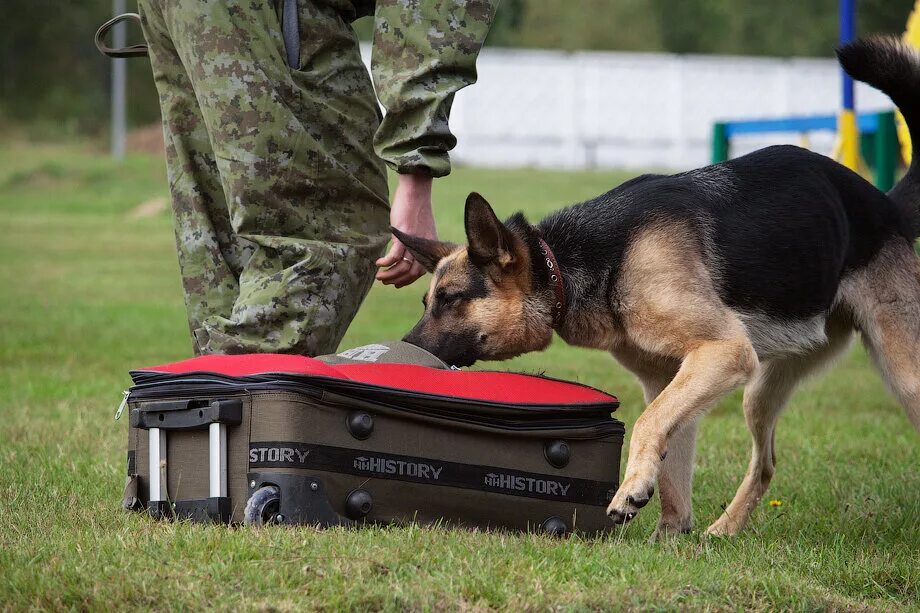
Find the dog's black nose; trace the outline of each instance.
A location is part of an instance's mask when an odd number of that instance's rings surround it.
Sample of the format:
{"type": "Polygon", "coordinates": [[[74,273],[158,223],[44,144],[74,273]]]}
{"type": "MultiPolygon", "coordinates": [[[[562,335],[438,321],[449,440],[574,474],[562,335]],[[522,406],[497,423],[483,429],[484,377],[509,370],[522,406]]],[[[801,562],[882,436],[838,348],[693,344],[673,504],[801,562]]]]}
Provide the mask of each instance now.
{"type": "Polygon", "coordinates": [[[431,351],[427,346],[426,348],[422,339],[421,334],[418,333],[416,329],[413,329],[402,338],[402,341],[416,346],[426,350],[431,351]]]}

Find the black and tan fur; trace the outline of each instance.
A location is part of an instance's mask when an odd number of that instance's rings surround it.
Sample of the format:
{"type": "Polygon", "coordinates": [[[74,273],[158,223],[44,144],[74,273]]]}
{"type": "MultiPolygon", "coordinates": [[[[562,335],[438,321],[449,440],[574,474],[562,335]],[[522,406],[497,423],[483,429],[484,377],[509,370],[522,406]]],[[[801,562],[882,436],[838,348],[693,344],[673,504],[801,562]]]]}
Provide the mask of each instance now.
{"type": "Polygon", "coordinates": [[[888,196],[831,159],[794,147],[772,147],[720,164],[672,176],[640,176],[593,200],[561,210],[533,227],[519,214],[502,224],[482,197],[473,193],[466,203],[467,248],[398,235],[416,257],[434,274],[421,320],[406,338],[454,364],[467,365],[478,359],[502,359],[547,347],[552,337],[553,288],[539,249],[540,236],[551,247],[562,271],[569,312],[555,331],[568,343],[608,351],[640,379],[648,405],[634,426],[624,478],[607,511],[616,522],[629,521],[648,501],[657,487],[663,507],[657,532],[683,532],[691,527],[691,488],[697,419],[729,391],[744,385],[743,410],[753,437],[752,458],[737,495],[707,532],[730,535],[741,529],[770,482],[775,466],[774,433],[777,419],[798,382],[840,353],[857,330],[913,424],[920,430],[920,262],[911,244],[920,232],[920,56],[894,39],[880,38],[856,42],[838,51],[842,64],[853,76],[885,90],[902,110],[914,140],[914,165],[888,196]]]}

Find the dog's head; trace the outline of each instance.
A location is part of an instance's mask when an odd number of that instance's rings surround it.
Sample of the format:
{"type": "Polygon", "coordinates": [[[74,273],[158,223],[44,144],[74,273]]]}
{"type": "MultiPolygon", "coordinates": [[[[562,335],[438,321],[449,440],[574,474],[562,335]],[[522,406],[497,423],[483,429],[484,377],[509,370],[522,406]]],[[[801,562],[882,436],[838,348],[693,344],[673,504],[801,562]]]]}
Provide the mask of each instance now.
{"type": "Polygon", "coordinates": [[[474,192],[467,198],[465,210],[466,247],[406,235],[394,229],[394,234],[433,277],[423,301],[424,315],[404,340],[427,350],[449,364],[468,366],[481,359],[492,360],[508,359],[526,352],[544,349],[552,339],[552,298],[542,261],[537,257],[540,237],[520,212],[503,224],[483,197],[474,192]]]}

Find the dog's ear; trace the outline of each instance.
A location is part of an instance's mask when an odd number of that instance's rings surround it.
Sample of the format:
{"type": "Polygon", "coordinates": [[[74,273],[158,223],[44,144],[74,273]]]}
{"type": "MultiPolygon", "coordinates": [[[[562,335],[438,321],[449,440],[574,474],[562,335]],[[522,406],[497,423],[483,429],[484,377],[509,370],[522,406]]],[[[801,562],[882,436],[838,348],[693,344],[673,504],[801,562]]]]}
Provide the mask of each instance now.
{"type": "Polygon", "coordinates": [[[490,264],[496,264],[503,268],[515,264],[518,239],[497,217],[489,204],[480,194],[473,192],[467,198],[465,208],[465,227],[469,246],[468,253],[471,262],[475,265],[481,267],[490,264]]]}
{"type": "Polygon", "coordinates": [[[433,272],[440,260],[460,247],[453,243],[427,239],[406,234],[395,228],[389,228],[393,234],[407,249],[413,256],[423,267],[429,273],[433,272]]]}

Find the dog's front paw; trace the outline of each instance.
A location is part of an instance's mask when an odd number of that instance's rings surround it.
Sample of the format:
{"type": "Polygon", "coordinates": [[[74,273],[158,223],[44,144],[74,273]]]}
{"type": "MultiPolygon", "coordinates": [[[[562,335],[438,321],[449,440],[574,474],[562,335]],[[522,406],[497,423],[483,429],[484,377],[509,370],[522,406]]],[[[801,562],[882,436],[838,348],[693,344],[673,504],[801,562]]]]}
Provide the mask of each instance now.
{"type": "Polygon", "coordinates": [[[681,519],[669,519],[661,518],[659,521],[655,530],[650,537],[649,542],[651,544],[657,542],[664,542],[674,539],[680,535],[691,533],[692,525],[692,519],[688,517],[681,519]]]}
{"type": "Polygon", "coordinates": [[[627,479],[619,488],[607,508],[607,515],[615,524],[624,524],[634,518],[642,507],[648,504],[654,494],[654,483],[649,480],[627,479]]]}

